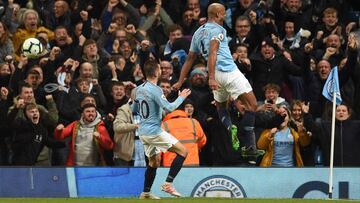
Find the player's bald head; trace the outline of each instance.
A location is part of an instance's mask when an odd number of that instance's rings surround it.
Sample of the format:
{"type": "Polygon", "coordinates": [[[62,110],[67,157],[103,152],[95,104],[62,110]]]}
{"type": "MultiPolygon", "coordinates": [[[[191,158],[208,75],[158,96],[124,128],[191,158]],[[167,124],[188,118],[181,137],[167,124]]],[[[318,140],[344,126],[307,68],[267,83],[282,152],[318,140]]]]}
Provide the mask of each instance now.
{"type": "Polygon", "coordinates": [[[222,12],[220,11],[225,10],[225,8],[222,4],[218,3],[213,3],[209,5],[208,10],[208,17],[216,17],[217,13],[222,12]]]}

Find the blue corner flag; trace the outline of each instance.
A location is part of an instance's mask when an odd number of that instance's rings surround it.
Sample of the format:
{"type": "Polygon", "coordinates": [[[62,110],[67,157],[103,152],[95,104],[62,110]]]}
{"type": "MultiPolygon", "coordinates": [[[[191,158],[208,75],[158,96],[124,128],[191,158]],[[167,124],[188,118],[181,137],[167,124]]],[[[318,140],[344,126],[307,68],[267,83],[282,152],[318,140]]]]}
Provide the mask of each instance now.
{"type": "Polygon", "coordinates": [[[336,104],[341,104],[342,100],[340,92],[339,82],[338,73],[338,68],[336,65],[331,71],[326,81],[322,92],[323,96],[332,102],[333,98],[333,94],[335,91],[336,95],[336,104]]]}

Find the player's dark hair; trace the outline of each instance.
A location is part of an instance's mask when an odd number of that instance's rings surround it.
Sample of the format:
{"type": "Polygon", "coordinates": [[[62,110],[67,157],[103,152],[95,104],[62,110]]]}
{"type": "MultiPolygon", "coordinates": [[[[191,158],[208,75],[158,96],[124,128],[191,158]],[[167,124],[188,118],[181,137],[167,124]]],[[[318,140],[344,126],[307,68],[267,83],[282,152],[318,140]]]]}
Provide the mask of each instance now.
{"type": "Polygon", "coordinates": [[[147,78],[150,77],[156,77],[157,69],[159,68],[159,64],[155,61],[149,60],[145,62],[144,67],[144,71],[145,75],[147,78]]]}

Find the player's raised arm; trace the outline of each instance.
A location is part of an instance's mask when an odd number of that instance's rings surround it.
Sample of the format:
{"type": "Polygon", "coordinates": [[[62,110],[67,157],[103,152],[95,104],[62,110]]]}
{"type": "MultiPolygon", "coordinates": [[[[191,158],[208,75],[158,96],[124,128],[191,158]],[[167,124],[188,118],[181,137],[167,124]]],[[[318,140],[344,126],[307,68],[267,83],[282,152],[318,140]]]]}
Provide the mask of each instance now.
{"type": "Polygon", "coordinates": [[[213,90],[214,90],[218,89],[219,85],[217,81],[215,79],[215,69],[217,57],[217,52],[219,48],[219,41],[216,39],[212,39],[210,42],[210,47],[208,61],[207,67],[208,65],[209,81],[209,87],[213,90]]]}
{"type": "Polygon", "coordinates": [[[191,94],[191,90],[187,89],[185,89],[180,92],[178,97],[174,102],[170,103],[166,98],[162,91],[155,93],[154,98],[156,102],[157,103],[158,103],[160,107],[170,112],[174,111],[175,109],[179,107],[184,100],[191,94]]]}
{"type": "Polygon", "coordinates": [[[180,92],[179,90],[179,97],[183,97],[185,99],[186,98],[191,94],[191,90],[189,89],[185,89],[180,92]]]}
{"type": "Polygon", "coordinates": [[[180,76],[178,80],[172,87],[175,90],[179,90],[182,85],[192,66],[194,61],[196,60],[197,56],[197,54],[191,51],[189,51],[189,53],[185,62],[181,70],[180,76]]]}

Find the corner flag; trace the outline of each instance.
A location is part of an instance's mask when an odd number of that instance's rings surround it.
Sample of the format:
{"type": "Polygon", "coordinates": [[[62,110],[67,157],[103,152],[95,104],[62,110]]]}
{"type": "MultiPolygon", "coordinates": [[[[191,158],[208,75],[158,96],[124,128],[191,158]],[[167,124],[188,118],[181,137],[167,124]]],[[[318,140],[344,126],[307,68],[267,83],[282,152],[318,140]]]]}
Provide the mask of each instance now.
{"type": "Polygon", "coordinates": [[[330,164],[329,185],[329,198],[332,199],[333,187],[333,169],[334,149],[335,128],[335,120],[336,104],[341,104],[342,100],[341,98],[339,84],[338,72],[338,68],[336,65],[331,71],[325,83],[322,93],[324,97],[333,102],[332,107],[332,113],[331,134],[331,139],[330,160],[330,164]]]}
{"type": "Polygon", "coordinates": [[[331,71],[324,85],[322,93],[324,97],[331,101],[332,101],[333,95],[334,91],[336,95],[336,104],[341,104],[342,100],[340,92],[339,82],[338,73],[338,68],[336,65],[331,71]]]}

